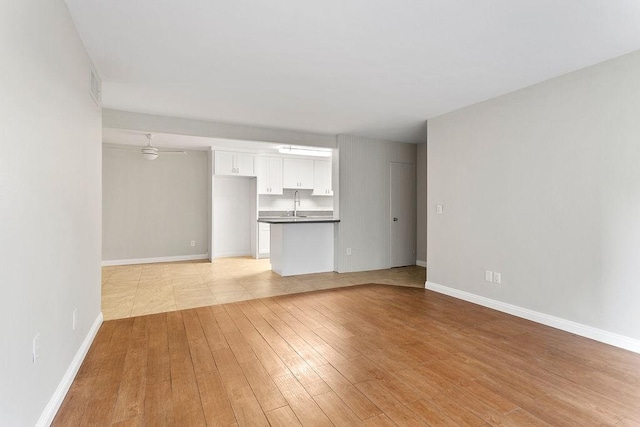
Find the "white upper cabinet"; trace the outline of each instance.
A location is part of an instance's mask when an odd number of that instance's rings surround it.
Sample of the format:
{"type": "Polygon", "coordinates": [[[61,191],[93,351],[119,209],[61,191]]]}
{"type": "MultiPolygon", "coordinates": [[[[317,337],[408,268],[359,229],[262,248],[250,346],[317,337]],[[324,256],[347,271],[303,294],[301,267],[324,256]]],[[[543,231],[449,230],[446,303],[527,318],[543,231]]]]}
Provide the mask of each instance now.
{"type": "Polygon", "coordinates": [[[258,168],[258,193],[260,194],[283,195],[283,159],[278,157],[261,157],[263,156],[257,158],[258,168]]]}
{"type": "Polygon", "coordinates": [[[329,161],[319,161],[317,160],[313,162],[314,164],[314,186],[313,195],[333,196],[332,185],[332,163],[329,161]]]}
{"type": "Polygon", "coordinates": [[[283,161],[283,188],[300,189],[314,189],[314,160],[294,159],[285,158],[283,161]]]}
{"type": "Polygon", "coordinates": [[[215,150],[215,175],[222,175],[247,176],[256,176],[255,169],[255,155],[248,153],[243,153],[223,151],[219,151],[215,150]]]}

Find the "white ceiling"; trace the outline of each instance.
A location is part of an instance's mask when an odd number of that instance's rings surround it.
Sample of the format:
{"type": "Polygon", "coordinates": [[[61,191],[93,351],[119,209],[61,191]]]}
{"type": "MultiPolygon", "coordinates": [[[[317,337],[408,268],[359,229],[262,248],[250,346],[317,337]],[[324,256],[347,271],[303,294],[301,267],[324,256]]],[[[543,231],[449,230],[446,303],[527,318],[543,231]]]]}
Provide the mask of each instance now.
{"type": "MultiPolygon", "coordinates": [[[[161,148],[175,148],[189,150],[208,150],[212,147],[217,148],[244,149],[262,153],[277,153],[279,148],[282,144],[269,143],[265,142],[231,140],[218,138],[212,138],[173,134],[157,133],[152,133],[152,145],[161,148]]],[[[146,136],[147,132],[126,130],[110,128],[103,128],[103,143],[109,144],[122,145],[145,146],[148,141],[146,136]]]]}
{"type": "Polygon", "coordinates": [[[258,1],[240,0],[66,0],[82,38],[104,82],[102,99],[105,107],[137,112],[337,134],[347,133],[407,142],[423,142],[425,119],[640,49],[640,2],[636,0],[340,0],[307,1],[293,0],[258,1]]]}

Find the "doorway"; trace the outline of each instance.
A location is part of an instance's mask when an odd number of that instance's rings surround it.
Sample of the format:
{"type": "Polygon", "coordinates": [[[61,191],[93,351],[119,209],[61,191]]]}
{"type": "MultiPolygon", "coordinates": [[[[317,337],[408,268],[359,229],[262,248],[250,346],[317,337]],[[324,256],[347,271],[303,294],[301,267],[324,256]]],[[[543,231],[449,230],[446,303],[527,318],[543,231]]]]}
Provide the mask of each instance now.
{"type": "Polygon", "coordinates": [[[415,165],[410,163],[390,162],[390,267],[398,267],[416,264],[416,210],[415,165]]]}

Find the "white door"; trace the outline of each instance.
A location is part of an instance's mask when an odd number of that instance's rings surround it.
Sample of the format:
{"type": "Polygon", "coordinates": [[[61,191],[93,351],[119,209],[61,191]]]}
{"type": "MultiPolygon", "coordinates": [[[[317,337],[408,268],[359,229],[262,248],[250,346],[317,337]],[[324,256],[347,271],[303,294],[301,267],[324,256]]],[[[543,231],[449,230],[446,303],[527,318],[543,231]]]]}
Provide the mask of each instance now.
{"type": "Polygon", "coordinates": [[[255,176],[255,163],[254,165],[255,156],[252,154],[239,153],[235,153],[235,160],[236,174],[244,176],[255,176]]]}
{"type": "Polygon", "coordinates": [[[416,257],[415,253],[416,243],[416,195],[415,168],[414,164],[391,162],[390,167],[390,261],[391,267],[397,267],[411,265],[415,265],[416,257]]]}
{"type": "Polygon", "coordinates": [[[283,188],[299,188],[298,175],[298,165],[297,160],[293,159],[285,158],[283,161],[283,188]]]}
{"type": "Polygon", "coordinates": [[[215,169],[214,173],[217,175],[230,175],[234,174],[235,170],[234,161],[234,154],[230,152],[220,151],[215,151],[215,169]]]}
{"type": "Polygon", "coordinates": [[[313,195],[333,195],[333,192],[331,190],[331,182],[332,166],[331,162],[327,161],[314,161],[314,188],[313,195]]]}
{"type": "Polygon", "coordinates": [[[269,160],[269,193],[283,195],[283,176],[282,178],[283,169],[282,158],[270,157],[269,160]]]}
{"type": "Polygon", "coordinates": [[[314,165],[313,160],[304,160],[300,159],[302,160],[298,160],[298,170],[299,188],[306,189],[314,189],[314,165]]]}
{"type": "Polygon", "coordinates": [[[270,254],[270,224],[260,223],[259,226],[259,245],[258,243],[259,250],[259,254],[270,254]]]}

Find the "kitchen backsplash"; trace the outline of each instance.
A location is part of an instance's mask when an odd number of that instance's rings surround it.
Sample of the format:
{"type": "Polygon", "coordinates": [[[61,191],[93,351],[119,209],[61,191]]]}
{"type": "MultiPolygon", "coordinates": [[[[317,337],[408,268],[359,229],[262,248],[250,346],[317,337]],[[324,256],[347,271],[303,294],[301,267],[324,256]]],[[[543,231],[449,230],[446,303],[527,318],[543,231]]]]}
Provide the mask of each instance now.
{"type": "MultiPolygon", "coordinates": [[[[293,210],[293,198],[296,190],[291,189],[283,189],[283,195],[259,195],[258,205],[260,211],[289,211],[293,210]]],[[[297,190],[299,192],[300,204],[297,210],[304,211],[333,211],[333,196],[311,196],[313,190],[297,190]]]]}

